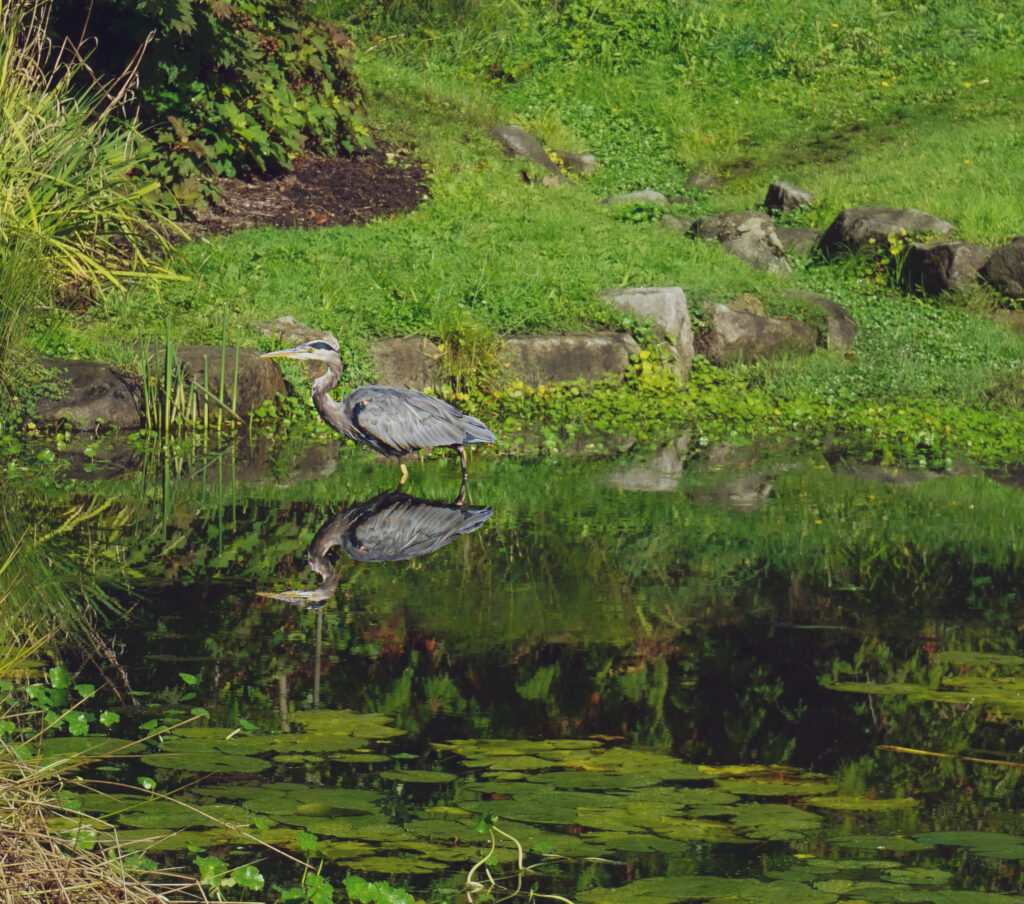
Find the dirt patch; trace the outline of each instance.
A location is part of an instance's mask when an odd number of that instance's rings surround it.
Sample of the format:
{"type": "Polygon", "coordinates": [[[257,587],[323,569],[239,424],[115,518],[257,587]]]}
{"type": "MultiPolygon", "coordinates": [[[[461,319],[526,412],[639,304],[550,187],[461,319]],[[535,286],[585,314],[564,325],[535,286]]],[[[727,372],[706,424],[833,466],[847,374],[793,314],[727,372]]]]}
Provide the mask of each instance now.
{"type": "Polygon", "coordinates": [[[220,183],[221,195],[216,205],[197,215],[198,231],[222,234],[256,226],[313,228],[359,223],[413,209],[427,197],[426,176],[421,166],[403,150],[382,146],[343,156],[329,158],[309,156],[296,160],[293,171],[252,180],[228,179],[220,183]]]}

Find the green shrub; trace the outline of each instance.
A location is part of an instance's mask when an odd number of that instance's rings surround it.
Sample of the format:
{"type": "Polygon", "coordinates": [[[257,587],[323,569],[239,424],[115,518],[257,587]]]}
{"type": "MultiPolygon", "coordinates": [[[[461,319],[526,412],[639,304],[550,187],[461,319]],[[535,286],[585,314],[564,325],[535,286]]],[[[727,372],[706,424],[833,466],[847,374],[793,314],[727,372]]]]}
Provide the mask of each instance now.
{"type": "Polygon", "coordinates": [[[86,5],[75,0],[58,0],[56,23],[59,34],[76,36],[84,31],[96,40],[97,50],[89,62],[107,77],[119,71],[140,51],[137,113],[159,153],[146,170],[188,203],[197,199],[212,178],[288,168],[292,159],[306,151],[336,152],[367,140],[367,131],[356,119],[358,91],[350,69],[351,43],[341,29],[309,19],[300,0],[100,0],[86,5]]]}

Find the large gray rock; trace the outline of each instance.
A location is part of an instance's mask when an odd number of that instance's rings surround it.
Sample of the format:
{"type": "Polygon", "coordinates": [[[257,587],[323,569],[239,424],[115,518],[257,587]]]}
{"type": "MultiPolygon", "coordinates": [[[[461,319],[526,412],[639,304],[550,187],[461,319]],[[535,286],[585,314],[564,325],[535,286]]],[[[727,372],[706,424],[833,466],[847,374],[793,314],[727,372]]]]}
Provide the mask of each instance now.
{"type": "Polygon", "coordinates": [[[724,305],[712,303],[708,306],[711,329],[703,344],[704,354],[712,363],[720,366],[766,358],[782,353],[811,354],[817,345],[818,333],[813,327],[800,321],[763,317],[753,314],[732,311],[724,305]]]}
{"type": "Polygon", "coordinates": [[[663,193],[653,190],[638,190],[605,198],[602,203],[606,205],[633,203],[650,203],[659,206],[663,206],[668,204],[668,199],[663,193]]]}
{"type": "Polygon", "coordinates": [[[336,336],[330,331],[314,329],[306,326],[298,321],[292,315],[287,315],[268,322],[259,322],[253,325],[265,336],[277,340],[284,346],[290,346],[316,340],[325,341],[337,350],[339,346],[339,342],[336,336]]]}
{"type": "Polygon", "coordinates": [[[916,209],[898,209],[870,206],[842,210],[818,242],[818,249],[826,257],[839,253],[856,251],[866,246],[874,245],[881,251],[888,252],[888,237],[892,234],[901,235],[904,229],[907,235],[925,232],[934,233],[944,236],[953,230],[952,224],[916,209]]]}
{"type": "Polygon", "coordinates": [[[94,430],[99,426],[136,430],[142,426],[141,400],[142,394],[139,383],[124,371],[106,364],[88,361],[45,358],[41,362],[50,371],[60,387],[57,397],[38,399],[35,406],[35,420],[43,425],[66,423],[76,430],[94,430]]]}
{"type": "Polygon", "coordinates": [[[766,194],[764,205],[769,212],[786,212],[811,204],[814,198],[810,193],[784,182],[772,182],[769,187],[766,194]]]}
{"type": "Polygon", "coordinates": [[[522,157],[537,166],[546,170],[559,181],[564,180],[565,176],[560,169],[550,158],[539,141],[529,133],[516,125],[505,125],[495,127],[490,130],[491,136],[501,143],[509,155],[522,157]]]}
{"type": "Polygon", "coordinates": [[[622,333],[601,332],[586,334],[573,334],[510,338],[505,342],[504,355],[511,374],[532,385],[546,384],[583,379],[590,381],[599,380],[609,374],[618,376],[624,374],[629,366],[631,356],[639,353],[640,348],[632,336],[622,333]]]}
{"type": "Polygon", "coordinates": [[[375,363],[377,379],[380,384],[399,386],[421,390],[431,385],[434,379],[436,365],[441,353],[437,345],[427,338],[419,336],[404,338],[396,338],[379,340],[372,346],[371,355],[375,363]]]}
{"type": "Polygon", "coordinates": [[[909,245],[903,267],[902,277],[905,283],[915,289],[919,288],[927,294],[936,294],[975,283],[992,254],[992,250],[980,245],[958,242],[915,243],[909,245]]]}
{"type": "Polygon", "coordinates": [[[661,335],[669,341],[678,374],[684,380],[688,378],[694,355],[694,337],[685,293],[678,287],[638,287],[601,292],[601,296],[620,309],[635,315],[652,320],[661,335]]]}
{"type": "Polygon", "coordinates": [[[817,244],[823,234],[821,230],[810,228],[776,226],[776,232],[785,251],[808,256],[817,244]]]}
{"type": "Polygon", "coordinates": [[[788,274],[791,270],[771,218],[758,210],[708,216],[700,218],[691,229],[691,233],[707,241],[718,241],[724,250],[750,263],[759,269],[788,274]]]}
{"type": "Polygon", "coordinates": [[[1008,244],[995,249],[984,269],[985,278],[1001,293],[1011,298],[1024,298],[1024,237],[1016,237],[1008,244]]]}
{"type": "Polygon", "coordinates": [[[812,308],[817,308],[825,313],[826,325],[822,337],[826,346],[829,350],[845,353],[852,349],[858,332],[858,326],[847,310],[837,302],[824,296],[809,292],[794,290],[786,292],[787,296],[812,308]]]}
{"type": "MultiPolygon", "coordinates": [[[[259,352],[247,349],[237,349],[237,380],[235,371],[236,349],[209,345],[183,345],[176,348],[177,359],[184,372],[193,383],[205,389],[211,399],[223,400],[226,407],[233,410],[240,417],[244,417],[256,409],[265,401],[272,401],[287,392],[278,363],[271,359],[262,358],[259,352]],[[224,378],[223,393],[221,389],[221,377],[222,367],[224,378]]],[[[211,403],[211,411],[216,409],[211,403]]]]}

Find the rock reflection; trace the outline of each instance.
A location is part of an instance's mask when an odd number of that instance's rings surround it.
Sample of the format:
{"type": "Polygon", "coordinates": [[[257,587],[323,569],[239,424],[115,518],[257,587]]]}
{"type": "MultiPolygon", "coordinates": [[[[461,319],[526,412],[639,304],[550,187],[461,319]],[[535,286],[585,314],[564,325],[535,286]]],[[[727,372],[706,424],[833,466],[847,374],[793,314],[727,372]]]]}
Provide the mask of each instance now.
{"type": "Polygon", "coordinates": [[[460,536],[474,532],[494,514],[491,507],[453,504],[419,499],[397,491],[390,491],[363,502],[355,504],[332,516],[322,525],[311,543],[307,553],[310,569],[323,578],[320,586],[312,590],[297,590],[277,592],[261,592],[257,595],[311,608],[319,608],[335,594],[342,579],[328,555],[337,546],[352,559],[362,562],[386,562],[406,560],[430,554],[451,543],[460,536]]]}

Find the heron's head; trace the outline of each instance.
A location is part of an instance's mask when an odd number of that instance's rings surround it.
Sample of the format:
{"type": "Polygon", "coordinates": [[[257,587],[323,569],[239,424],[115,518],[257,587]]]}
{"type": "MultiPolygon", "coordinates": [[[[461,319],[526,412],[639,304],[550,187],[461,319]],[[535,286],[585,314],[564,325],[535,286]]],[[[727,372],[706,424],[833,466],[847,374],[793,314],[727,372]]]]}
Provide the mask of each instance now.
{"type": "Polygon", "coordinates": [[[320,362],[325,364],[339,361],[340,357],[337,351],[329,344],[322,340],[314,340],[297,345],[292,348],[264,353],[262,357],[280,358],[284,357],[299,360],[306,360],[320,362]]]}

